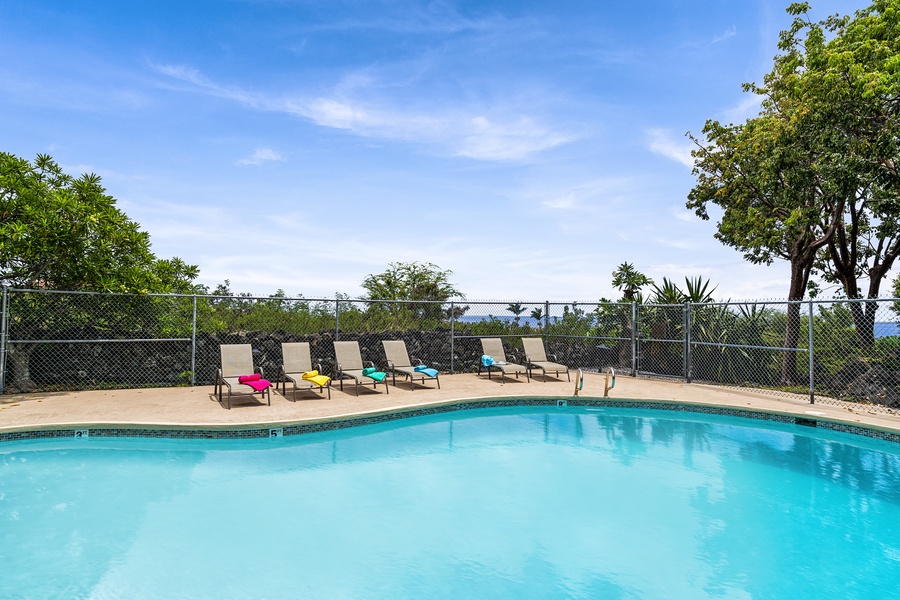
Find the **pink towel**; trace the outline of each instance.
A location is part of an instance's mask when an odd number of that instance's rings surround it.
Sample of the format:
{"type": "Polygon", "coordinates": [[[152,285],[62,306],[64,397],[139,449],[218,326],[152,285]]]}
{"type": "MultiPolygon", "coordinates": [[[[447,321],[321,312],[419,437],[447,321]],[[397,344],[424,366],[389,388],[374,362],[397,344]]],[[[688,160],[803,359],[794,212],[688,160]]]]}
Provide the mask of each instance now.
{"type": "Polygon", "coordinates": [[[251,387],[257,392],[261,392],[271,386],[271,383],[267,380],[258,378],[259,376],[257,375],[257,379],[249,381],[243,381],[242,383],[251,387]]]}
{"type": "Polygon", "coordinates": [[[257,373],[258,374],[247,375],[243,375],[239,376],[238,381],[240,383],[246,383],[261,380],[261,375],[257,373]]]}

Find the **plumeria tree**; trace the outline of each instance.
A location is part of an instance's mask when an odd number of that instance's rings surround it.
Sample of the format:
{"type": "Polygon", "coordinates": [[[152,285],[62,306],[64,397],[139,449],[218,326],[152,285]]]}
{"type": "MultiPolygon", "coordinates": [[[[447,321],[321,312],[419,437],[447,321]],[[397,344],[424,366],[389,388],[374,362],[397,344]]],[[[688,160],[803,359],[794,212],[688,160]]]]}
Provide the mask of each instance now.
{"type": "MultiPolygon", "coordinates": [[[[159,259],[151,252],[149,235],[117,208],[115,199],[106,193],[99,176],[89,173],[76,178],[65,173],[50,156],[41,154],[32,162],[0,151],[0,280],[4,285],[22,289],[116,292],[143,294],[150,292],[191,292],[199,269],[177,258],[159,259]]],[[[119,330],[144,326],[140,319],[166,319],[154,308],[152,299],[135,297],[124,303],[105,296],[97,302],[109,304],[104,310],[88,311],[80,307],[73,296],[22,293],[11,296],[9,332],[17,339],[40,339],[49,332],[70,328],[82,323],[98,328],[107,327],[119,330]]],[[[25,390],[33,387],[29,372],[29,359],[38,344],[14,344],[9,348],[14,387],[25,390]]]]}

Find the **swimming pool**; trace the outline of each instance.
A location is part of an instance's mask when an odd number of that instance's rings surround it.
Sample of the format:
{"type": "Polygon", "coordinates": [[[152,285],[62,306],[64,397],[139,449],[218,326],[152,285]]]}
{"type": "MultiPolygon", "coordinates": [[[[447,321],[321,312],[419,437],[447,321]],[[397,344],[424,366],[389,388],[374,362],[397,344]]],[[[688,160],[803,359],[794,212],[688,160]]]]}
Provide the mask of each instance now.
{"type": "Polygon", "coordinates": [[[730,598],[889,598],[900,585],[900,458],[897,445],[836,432],[719,416],[613,408],[569,408],[484,409],[278,439],[197,441],[140,439],[18,441],[0,445],[0,598],[730,598]]]}

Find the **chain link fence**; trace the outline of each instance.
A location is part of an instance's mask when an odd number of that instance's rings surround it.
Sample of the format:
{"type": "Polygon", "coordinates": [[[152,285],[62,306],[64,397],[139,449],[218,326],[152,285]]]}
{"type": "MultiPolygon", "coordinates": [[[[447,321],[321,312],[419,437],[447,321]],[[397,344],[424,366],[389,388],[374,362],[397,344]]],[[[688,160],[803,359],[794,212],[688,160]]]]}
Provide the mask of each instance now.
{"type": "Polygon", "coordinates": [[[807,396],[817,402],[855,402],[883,411],[900,408],[900,301],[894,299],[785,302],[741,302],[665,305],[623,303],[370,301],[340,297],[329,299],[236,296],[128,295],[4,289],[0,298],[0,391],[12,392],[197,385],[211,385],[220,361],[220,344],[250,343],[256,364],[272,377],[280,370],[282,342],[309,341],[313,359],[325,373],[333,370],[335,340],[359,340],[363,360],[385,362],[382,340],[405,340],[410,355],[444,372],[475,372],[482,353],[481,338],[501,337],[509,361],[525,363],[522,337],[541,337],[550,356],[572,368],[601,371],[611,366],[624,373],[761,389],[774,394],[807,396]]]}

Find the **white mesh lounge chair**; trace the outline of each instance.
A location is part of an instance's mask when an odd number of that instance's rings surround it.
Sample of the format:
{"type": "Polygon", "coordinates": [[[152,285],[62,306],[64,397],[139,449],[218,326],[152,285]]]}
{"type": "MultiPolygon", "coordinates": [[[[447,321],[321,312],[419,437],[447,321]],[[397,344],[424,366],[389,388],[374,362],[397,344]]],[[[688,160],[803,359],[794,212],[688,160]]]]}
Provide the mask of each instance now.
{"type": "MultiPolygon", "coordinates": [[[[548,360],[544,345],[543,340],[539,338],[522,338],[526,359],[527,366],[531,369],[537,368],[541,370],[543,375],[543,381],[546,381],[547,371],[554,372],[557,378],[559,374],[564,372],[567,376],[568,381],[571,381],[568,367],[564,365],[548,360]]],[[[556,360],[555,356],[551,355],[552,360],[556,360]]]]}
{"type": "Polygon", "coordinates": [[[482,369],[486,369],[488,374],[488,378],[491,378],[492,368],[501,371],[501,383],[503,383],[504,379],[507,374],[514,374],[517,379],[520,373],[524,373],[530,383],[530,375],[528,369],[522,365],[507,362],[501,338],[481,338],[481,342],[484,355],[490,355],[493,359],[494,363],[486,367],[479,361],[478,373],[480,374],[482,369]]]}
{"type": "MultiPolygon", "coordinates": [[[[373,389],[377,389],[378,381],[363,375],[364,368],[374,368],[374,363],[370,361],[363,362],[357,341],[335,341],[334,346],[336,361],[336,369],[333,378],[339,381],[340,388],[343,392],[343,379],[354,379],[356,386],[356,394],[358,397],[360,384],[373,383],[373,389]]],[[[386,393],[389,393],[387,377],[381,383],[385,384],[386,393]]]]}
{"type": "MultiPolygon", "coordinates": [[[[250,344],[224,344],[220,346],[221,360],[221,367],[217,371],[214,392],[221,404],[223,392],[227,390],[227,408],[231,409],[231,395],[254,395],[258,393],[249,386],[239,382],[239,377],[243,375],[250,375],[258,373],[262,376],[262,369],[256,369],[253,364],[252,349],[250,344]]],[[[271,395],[268,387],[260,392],[262,398],[266,398],[271,406],[271,395]]]]}
{"type": "MultiPolygon", "coordinates": [[[[282,393],[286,395],[286,386],[288,382],[292,383],[293,392],[292,401],[296,401],[297,390],[318,390],[320,394],[323,390],[327,390],[328,399],[331,399],[330,388],[330,377],[325,385],[320,385],[314,381],[302,378],[304,374],[313,370],[310,346],[309,342],[300,342],[290,343],[282,342],[283,361],[281,375],[282,393]]],[[[322,375],[322,369],[320,363],[315,369],[322,375]]]]}
{"type": "MultiPolygon", "coordinates": [[[[440,389],[440,383],[438,374],[432,375],[422,371],[417,371],[410,358],[404,340],[384,340],[383,345],[387,361],[387,369],[391,372],[393,383],[396,387],[396,374],[400,374],[410,379],[411,390],[415,389],[415,379],[420,378],[424,386],[426,379],[435,379],[438,389],[440,389]]],[[[420,365],[425,366],[421,361],[416,361],[420,365]]]]}

